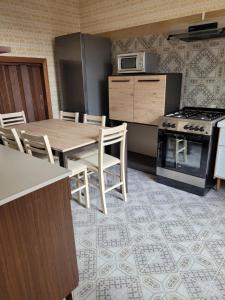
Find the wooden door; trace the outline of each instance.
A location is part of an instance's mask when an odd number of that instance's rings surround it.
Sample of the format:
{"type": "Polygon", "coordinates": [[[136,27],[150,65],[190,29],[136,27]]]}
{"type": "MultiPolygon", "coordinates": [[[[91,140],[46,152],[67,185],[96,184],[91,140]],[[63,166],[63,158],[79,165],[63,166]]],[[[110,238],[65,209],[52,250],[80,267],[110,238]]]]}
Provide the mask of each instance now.
{"type": "Polygon", "coordinates": [[[134,122],[153,125],[158,125],[158,118],[164,114],[165,108],[165,102],[166,80],[166,75],[151,75],[147,76],[135,76],[134,81],[134,122]]]}
{"type": "Polygon", "coordinates": [[[45,82],[43,66],[41,63],[11,62],[1,62],[1,56],[0,59],[0,113],[7,113],[19,111],[24,110],[26,117],[29,122],[34,121],[42,120],[51,117],[51,109],[49,109],[49,99],[47,99],[48,93],[46,89],[46,82],[45,82]]]}
{"type": "Polygon", "coordinates": [[[134,77],[132,76],[118,76],[114,77],[109,77],[109,113],[110,119],[124,121],[133,122],[133,116],[134,84],[134,77]]]}

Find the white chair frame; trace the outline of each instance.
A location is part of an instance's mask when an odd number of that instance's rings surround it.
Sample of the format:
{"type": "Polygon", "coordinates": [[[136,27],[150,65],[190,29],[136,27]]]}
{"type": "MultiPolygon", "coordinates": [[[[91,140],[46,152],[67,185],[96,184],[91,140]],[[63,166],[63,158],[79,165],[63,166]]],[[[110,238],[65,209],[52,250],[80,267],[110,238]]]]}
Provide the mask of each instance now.
{"type": "Polygon", "coordinates": [[[0,126],[4,127],[27,123],[26,121],[26,117],[24,111],[20,111],[22,112],[8,113],[4,114],[0,114],[0,126]]]}
{"type": "Polygon", "coordinates": [[[19,152],[24,152],[24,150],[21,141],[15,128],[12,128],[12,129],[0,127],[0,138],[2,141],[4,145],[9,147],[21,151],[19,152]]]}
{"type": "Polygon", "coordinates": [[[61,111],[59,112],[60,120],[71,121],[77,123],[79,122],[79,112],[69,112],[61,111]]]}
{"type": "MultiPolygon", "coordinates": [[[[47,135],[39,136],[32,135],[25,132],[26,131],[21,131],[21,134],[23,141],[26,153],[30,155],[38,154],[39,155],[46,155],[50,163],[53,164],[55,163],[52,151],[49,140],[47,135]]],[[[73,161],[68,160],[69,165],[75,166],[71,169],[72,173],[71,178],[74,178],[77,183],[77,188],[71,190],[71,194],[74,195],[72,194],[78,193],[78,199],[81,204],[81,199],[82,195],[81,192],[84,188],[85,190],[86,206],[88,209],[90,206],[89,194],[87,169],[85,165],[84,165],[80,167],[79,162],[73,161]],[[81,180],[83,179],[84,184],[81,185],[81,180]],[[77,166],[77,171],[76,169],[77,166]]]]}
{"type": "Polygon", "coordinates": [[[105,127],[106,121],[106,116],[100,116],[92,115],[84,114],[83,117],[83,123],[85,123],[95,125],[101,126],[105,127]]]}
{"type": "Polygon", "coordinates": [[[102,209],[105,214],[107,214],[107,211],[105,194],[110,191],[117,188],[122,187],[122,192],[125,203],[127,200],[126,186],[125,163],[125,150],[126,140],[127,124],[123,123],[122,125],[111,128],[101,128],[99,136],[99,146],[98,153],[96,156],[97,162],[97,166],[92,166],[90,162],[91,160],[91,156],[83,159],[83,161],[86,161],[88,169],[93,172],[98,173],[99,179],[99,183],[101,198],[102,209]],[[110,166],[104,164],[104,156],[111,157],[105,153],[105,147],[109,145],[115,144],[116,143],[120,143],[120,159],[115,159],[115,163],[110,164],[110,166]],[[120,175],[116,175],[120,178],[120,181],[114,185],[106,189],[105,186],[105,181],[106,179],[105,175],[109,174],[115,176],[115,174],[105,169],[113,166],[118,164],[120,165],[120,175]]]}

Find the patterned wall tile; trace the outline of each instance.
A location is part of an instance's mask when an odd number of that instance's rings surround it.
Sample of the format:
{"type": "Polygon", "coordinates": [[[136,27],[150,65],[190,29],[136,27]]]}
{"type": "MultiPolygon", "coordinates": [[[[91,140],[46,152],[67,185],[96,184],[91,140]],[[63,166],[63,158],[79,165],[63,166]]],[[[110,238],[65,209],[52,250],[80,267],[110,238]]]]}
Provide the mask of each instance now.
{"type": "Polygon", "coordinates": [[[181,102],[181,106],[207,106],[205,107],[216,106],[221,108],[225,108],[225,39],[219,39],[188,43],[180,41],[168,41],[167,36],[162,34],[163,35],[151,35],[124,40],[119,40],[113,41],[112,53],[113,61],[113,72],[116,73],[116,54],[137,51],[145,51],[159,54],[161,59],[160,61],[159,72],[167,73],[172,72],[179,72],[183,74],[183,78],[181,102]],[[129,40],[129,47],[122,47],[121,45],[127,44],[129,40]]]}

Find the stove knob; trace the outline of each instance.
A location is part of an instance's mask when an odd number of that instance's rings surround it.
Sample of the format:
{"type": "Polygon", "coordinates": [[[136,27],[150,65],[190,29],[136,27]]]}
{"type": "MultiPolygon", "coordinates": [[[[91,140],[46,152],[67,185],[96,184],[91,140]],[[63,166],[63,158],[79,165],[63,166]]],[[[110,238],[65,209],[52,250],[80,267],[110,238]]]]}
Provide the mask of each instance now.
{"type": "Polygon", "coordinates": [[[203,126],[198,129],[202,132],[204,132],[205,128],[203,126]]]}
{"type": "Polygon", "coordinates": [[[176,128],[176,124],[174,122],[171,126],[171,128],[176,128]]]}
{"type": "Polygon", "coordinates": [[[189,130],[193,131],[194,130],[194,126],[191,126],[190,125],[189,130]]]}
{"type": "Polygon", "coordinates": [[[201,129],[197,126],[195,126],[194,129],[194,131],[199,131],[201,129]]]}
{"type": "Polygon", "coordinates": [[[167,123],[165,122],[163,122],[162,125],[162,127],[166,127],[167,123]]]}
{"type": "Polygon", "coordinates": [[[169,127],[167,128],[171,127],[171,123],[167,123],[167,126],[165,127],[169,127]]]}
{"type": "Polygon", "coordinates": [[[189,129],[189,127],[190,126],[186,125],[184,127],[185,130],[189,129]]]}

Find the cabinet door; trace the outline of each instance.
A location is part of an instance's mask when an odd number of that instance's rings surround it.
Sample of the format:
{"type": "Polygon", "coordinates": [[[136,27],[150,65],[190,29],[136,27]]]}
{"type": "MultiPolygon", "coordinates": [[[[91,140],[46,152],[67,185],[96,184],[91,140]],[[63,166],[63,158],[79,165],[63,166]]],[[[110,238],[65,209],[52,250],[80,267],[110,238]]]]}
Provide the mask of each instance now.
{"type": "Polygon", "coordinates": [[[134,77],[130,76],[120,76],[116,77],[109,77],[109,113],[110,119],[124,121],[133,122],[133,106],[134,94],[133,96],[134,90],[134,77]]]}
{"type": "Polygon", "coordinates": [[[147,76],[135,76],[134,81],[134,122],[154,125],[158,125],[158,118],[163,115],[165,110],[165,101],[166,79],[166,75],[151,75],[147,76]]]}

